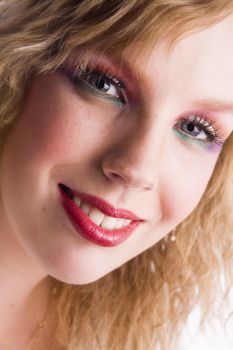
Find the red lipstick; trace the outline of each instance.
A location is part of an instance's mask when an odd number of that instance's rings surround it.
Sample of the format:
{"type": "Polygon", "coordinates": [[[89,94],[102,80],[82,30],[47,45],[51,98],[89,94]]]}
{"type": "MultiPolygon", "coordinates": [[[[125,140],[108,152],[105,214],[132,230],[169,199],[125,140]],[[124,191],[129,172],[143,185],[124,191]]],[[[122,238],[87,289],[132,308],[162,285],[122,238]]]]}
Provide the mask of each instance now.
{"type": "Polygon", "coordinates": [[[139,218],[131,212],[127,210],[114,208],[114,207],[104,200],[94,196],[77,191],[72,190],[63,184],[59,184],[59,188],[61,196],[62,204],[71,222],[77,233],[86,239],[96,244],[101,246],[108,247],[116,246],[120,244],[126,240],[133,232],[143,220],[139,218]],[[74,195],[83,200],[92,206],[100,210],[106,215],[116,218],[122,218],[131,220],[131,222],[126,226],[122,228],[109,230],[105,228],[99,226],[94,223],[88,215],[81,210],[74,201],[73,198],[74,195]]]}

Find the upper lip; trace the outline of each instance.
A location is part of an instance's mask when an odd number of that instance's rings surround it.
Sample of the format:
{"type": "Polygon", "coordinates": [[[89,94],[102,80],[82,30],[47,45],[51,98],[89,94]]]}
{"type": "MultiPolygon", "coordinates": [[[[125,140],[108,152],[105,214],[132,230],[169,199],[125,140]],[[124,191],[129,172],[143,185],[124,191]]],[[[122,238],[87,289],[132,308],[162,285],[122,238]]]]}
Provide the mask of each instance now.
{"type": "Polygon", "coordinates": [[[144,220],[140,218],[133,213],[131,211],[119,208],[116,208],[106,201],[98,197],[85,193],[75,190],[69,187],[68,187],[74,195],[78,197],[88,203],[92,206],[95,207],[101,211],[108,216],[110,216],[116,218],[120,218],[127,219],[135,221],[144,221],[144,220]]]}

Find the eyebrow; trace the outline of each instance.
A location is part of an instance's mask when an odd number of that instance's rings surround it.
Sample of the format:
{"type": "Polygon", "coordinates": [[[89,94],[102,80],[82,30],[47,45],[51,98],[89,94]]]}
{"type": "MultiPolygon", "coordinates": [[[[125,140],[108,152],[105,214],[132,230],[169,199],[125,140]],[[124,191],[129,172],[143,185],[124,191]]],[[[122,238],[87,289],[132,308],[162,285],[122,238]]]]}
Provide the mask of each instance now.
{"type": "MultiPolygon", "coordinates": [[[[205,99],[192,100],[192,102],[196,107],[197,105],[197,109],[205,109],[214,112],[224,112],[233,113],[233,102],[226,101],[215,98],[203,98],[205,99]]],[[[127,60],[122,60],[123,66],[127,71],[131,72],[133,76],[137,78],[140,81],[144,81],[143,76],[138,68],[139,67],[130,66],[127,60]]]]}
{"type": "MultiPolygon", "coordinates": [[[[220,100],[216,98],[205,98],[207,99],[203,99],[193,100],[192,102],[196,107],[197,105],[197,109],[207,109],[214,112],[224,112],[233,113],[233,102],[226,101],[220,100]]],[[[119,66],[123,69],[126,74],[126,75],[130,75],[132,77],[136,77],[139,81],[143,81],[144,79],[143,75],[141,73],[140,68],[132,66],[129,62],[127,58],[125,57],[120,56],[120,65],[119,62],[119,56],[115,61],[115,59],[114,55],[110,55],[110,59],[115,67],[119,66]]]]}
{"type": "Polygon", "coordinates": [[[196,101],[192,101],[197,107],[203,109],[201,108],[206,109],[217,112],[233,112],[233,103],[229,103],[228,101],[224,101],[216,99],[217,98],[212,98],[210,99],[203,99],[196,101]]]}

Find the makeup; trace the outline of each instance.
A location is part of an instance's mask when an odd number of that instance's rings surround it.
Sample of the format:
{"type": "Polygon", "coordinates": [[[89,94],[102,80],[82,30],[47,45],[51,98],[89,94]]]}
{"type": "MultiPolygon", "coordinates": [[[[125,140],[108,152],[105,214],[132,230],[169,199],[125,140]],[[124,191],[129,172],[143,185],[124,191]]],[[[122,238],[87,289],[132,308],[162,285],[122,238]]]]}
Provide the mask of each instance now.
{"type": "MultiPolygon", "coordinates": [[[[134,91],[141,91],[140,84],[136,83],[134,74],[130,73],[130,69],[125,66],[121,67],[113,60],[105,56],[93,54],[85,65],[84,64],[77,75],[73,66],[64,66],[61,70],[69,79],[73,85],[88,95],[97,99],[101,99],[104,101],[109,102],[120,110],[119,113],[125,113],[134,106],[136,106],[139,99],[134,96],[142,96],[134,91]],[[135,83],[134,88],[132,88],[132,83],[135,83]]],[[[212,113],[194,110],[187,113],[182,113],[173,129],[180,139],[187,142],[192,145],[214,153],[219,153],[227,137],[225,132],[215,115],[212,113]]],[[[82,62],[81,56],[79,61],[82,62]]]]}
{"type": "Polygon", "coordinates": [[[214,152],[218,152],[222,147],[225,141],[225,137],[224,133],[221,128],[216,121],[208,115],[204,114],[200,112],[192,112],[185,115],[179,119],[176,125],[173,130],[183,140],[195,146],[200,147],[206,149],[210,151],[214,150],[214,152]],[[194,132],[194,135],[190,134],[194,132]]]}
{"type": "Polygon", "coordinates": [[[192,138],[187,135],[186,134],[175,129],[173,129],[173,133],[174,131],[178,137],[183,141],[187,142],[195,147],[199,148],[200,149],[204,149],[210,152],[217,153],[217,154],[221,152],[222,146],[215,143],[206,143],[206,144],[201,141],[196,140],[192,140],[192,138]]]}
{"type": "Polygon", "coordinates": [[[123,218],[131,220],[129,224],[124,227],[117,229],[113,229],[109,230],[94,223],[91,219],[75,202],[72,198],[73,192],[66,189],[63,185],[59,184],[59,190],[61,195],[61,199],[63,207],[69,218],[76,232],[84,238],[100,246],[107,247],[112,247],[117,246],[125,241],[135,230],[140,224],[143,220],[140,219],[130,212],[126,210],[120,209],[116,209],[108,205],[106,201],[100,200],[96,197],[85,194],[79,192],[79,198],[87,200],[93,207],[98,207],[103,213],[107,215],[112,214],[111,216],[117,218],[123,218]]]}

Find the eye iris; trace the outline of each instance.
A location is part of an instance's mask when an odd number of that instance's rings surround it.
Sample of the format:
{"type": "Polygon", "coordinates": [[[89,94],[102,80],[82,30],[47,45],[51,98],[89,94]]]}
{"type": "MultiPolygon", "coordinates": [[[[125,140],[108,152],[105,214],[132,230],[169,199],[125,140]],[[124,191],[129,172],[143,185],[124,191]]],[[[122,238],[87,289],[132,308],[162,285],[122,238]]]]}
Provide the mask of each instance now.
{"type": "Polygon", "coordinates": [[[195,132],[195,134],[196,137],[200,132],[198,129],[196,132],[195,131],[196,125],[192,122],[188,122],[187,126],[186,127],[187,131],[189,132],[195,132]]]}
{"type": "Polygon", "coordinates": [[[104,88],[105,83],[103,79],[99,78],[99,80],[98,78],[95,84],[96,87],[102,89],[104,88]]]}
{"type": "Polygon", "coordinates": [[[195,127],[193,123],[189,123],[187,127],[188,131],[192,132],[193,131],[195,127]]]}
{"type": "Polygon", "coordinates": [[[103,90],[104,91],[108,91],[109,87],[109,83],[105,83],[107,82],[101,77],[96,77],[98,78],[95,78],[93,82],[96,88],[99,89],[103,90]]]}

